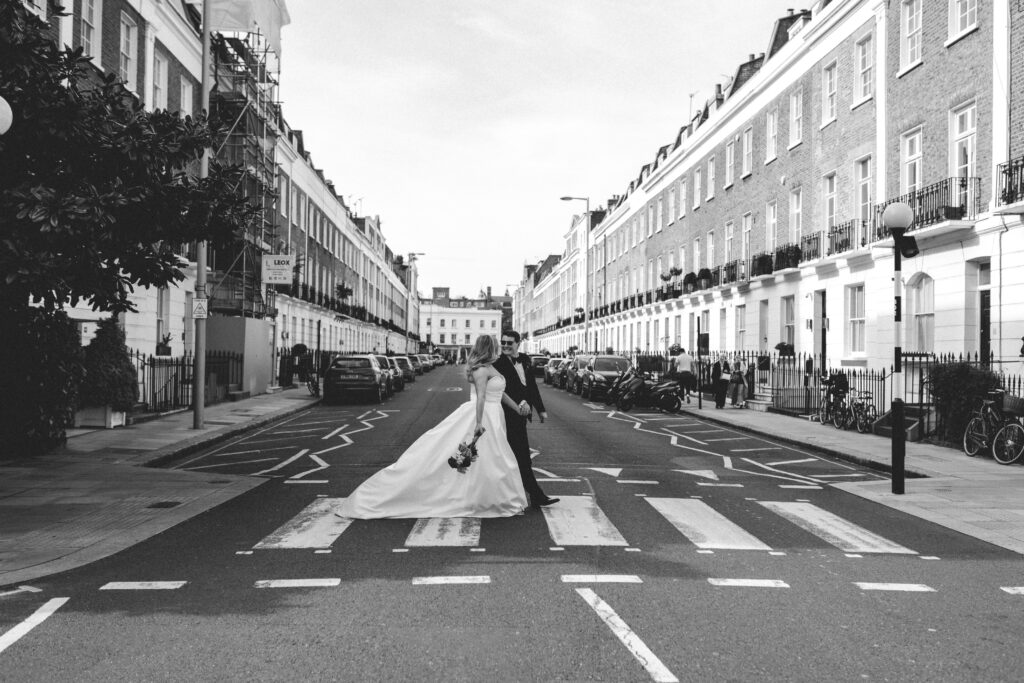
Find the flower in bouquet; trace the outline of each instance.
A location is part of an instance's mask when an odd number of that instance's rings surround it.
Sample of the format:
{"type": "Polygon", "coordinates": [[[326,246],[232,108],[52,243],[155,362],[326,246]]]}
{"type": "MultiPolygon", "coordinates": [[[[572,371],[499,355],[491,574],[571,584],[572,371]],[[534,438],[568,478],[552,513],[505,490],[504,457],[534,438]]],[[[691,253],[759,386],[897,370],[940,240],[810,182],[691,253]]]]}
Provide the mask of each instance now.
{"type": "Polygon", "coordinates": [[[448,458],[448,465],[460,473],[465,473],[467,468],[477,459],[478,453],[476,443],[479,438],[483,433],[485,429],[481,428],[475,432],[471,441],[460,443],[454,456],[448,458]]]}

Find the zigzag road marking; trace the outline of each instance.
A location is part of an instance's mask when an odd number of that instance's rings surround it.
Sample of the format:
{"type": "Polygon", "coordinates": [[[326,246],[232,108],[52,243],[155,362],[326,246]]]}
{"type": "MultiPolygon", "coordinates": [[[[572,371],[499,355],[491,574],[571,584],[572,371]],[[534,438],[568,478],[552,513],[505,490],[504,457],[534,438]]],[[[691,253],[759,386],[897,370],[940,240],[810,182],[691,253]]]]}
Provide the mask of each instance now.
{"type": "Polygon", "coordinates": [[[350,446],[354,442],[350,437],[351,435],[375,428],[373,422],[390,417],[387,413],[396,411],[389,411],[377,410],[367,412],[357,418],[357,419],[364,427],[345,433],[337,434],[337,437],[344,440],[344,443],[317,451],[313,455],[322,455],[331,451],[350,446]],[[377,413],[377,417],[369,418],[371,417],[365,417],[374,413],[377,413]]]}

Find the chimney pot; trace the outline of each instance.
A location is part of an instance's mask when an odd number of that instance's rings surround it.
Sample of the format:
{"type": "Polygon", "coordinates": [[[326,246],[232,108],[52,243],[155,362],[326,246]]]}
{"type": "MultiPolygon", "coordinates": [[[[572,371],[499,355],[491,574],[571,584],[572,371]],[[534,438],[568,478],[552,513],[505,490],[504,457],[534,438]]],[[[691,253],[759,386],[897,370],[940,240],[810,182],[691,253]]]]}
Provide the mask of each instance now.
{"type": "Polygon", "coordinates": [[[791,17],[794,13],[794,9],[792,8],[787,8],[787,12],[791,17]]]}
{"type": "Polygon", "coordinates": [[[721,84],[716,84],[715,87],[715,91],[716,97],[721,96],[722,92],[722,88],[721,84]]]}
{"type": "Polygon", "coordinates": [[[755,59],[755,55],[754,53],[750,53],[748,57],[748,62],[751,61],[753,61],[755,59]]]}

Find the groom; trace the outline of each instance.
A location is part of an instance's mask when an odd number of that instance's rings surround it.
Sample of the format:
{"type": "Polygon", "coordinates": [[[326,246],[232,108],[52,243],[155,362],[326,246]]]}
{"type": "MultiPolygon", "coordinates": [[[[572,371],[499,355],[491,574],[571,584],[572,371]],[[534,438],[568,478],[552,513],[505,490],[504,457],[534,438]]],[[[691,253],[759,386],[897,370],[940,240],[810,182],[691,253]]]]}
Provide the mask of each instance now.
{"type": "Polygon", "coordinates": [[[524,487],[531,500],[531,505],[536,508],[556,503],[560,499],[547,497],[539,486],[533,473],[530,449],[527,435],[526,424],[531,417],[534,408],[538,411],[539,419],[543,423],[547,417],[534,376],[531,371],[529,357],[518,353],[521,338],[519,333],[513,330],[504,330],[500,338],[502,355],[493,363],[493,367],[502,374],[506,382],[505,393],[520,406],[518,411],[509,408],[502,403],[506,421],[507,439],[516,457],[524,487]]]}

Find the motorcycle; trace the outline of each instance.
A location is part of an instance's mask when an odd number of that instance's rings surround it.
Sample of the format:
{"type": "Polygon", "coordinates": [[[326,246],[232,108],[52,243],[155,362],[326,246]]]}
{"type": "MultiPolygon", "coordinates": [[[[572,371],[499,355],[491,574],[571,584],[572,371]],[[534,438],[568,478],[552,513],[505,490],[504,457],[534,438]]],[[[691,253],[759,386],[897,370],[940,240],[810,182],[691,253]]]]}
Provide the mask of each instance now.
{"type": "Polygon", "coordinates": [[[639,374],[627,381],[616,401],[619,411],[628,412],[633,406],[649,407],[672,413],[680,411],[682,403],[683,390],[678,379],[664,379],[656,380],[648,373],[639,374]]]}
{"type": "Polygon", "coordinates": [[[615,380],[610,384],[605,393],[604,399],[605,405],[610,406],[617,402],[628,385],[637,375],[637,371],[635,367],[631,367],[626,370],[619,373],[615,380]]]}

